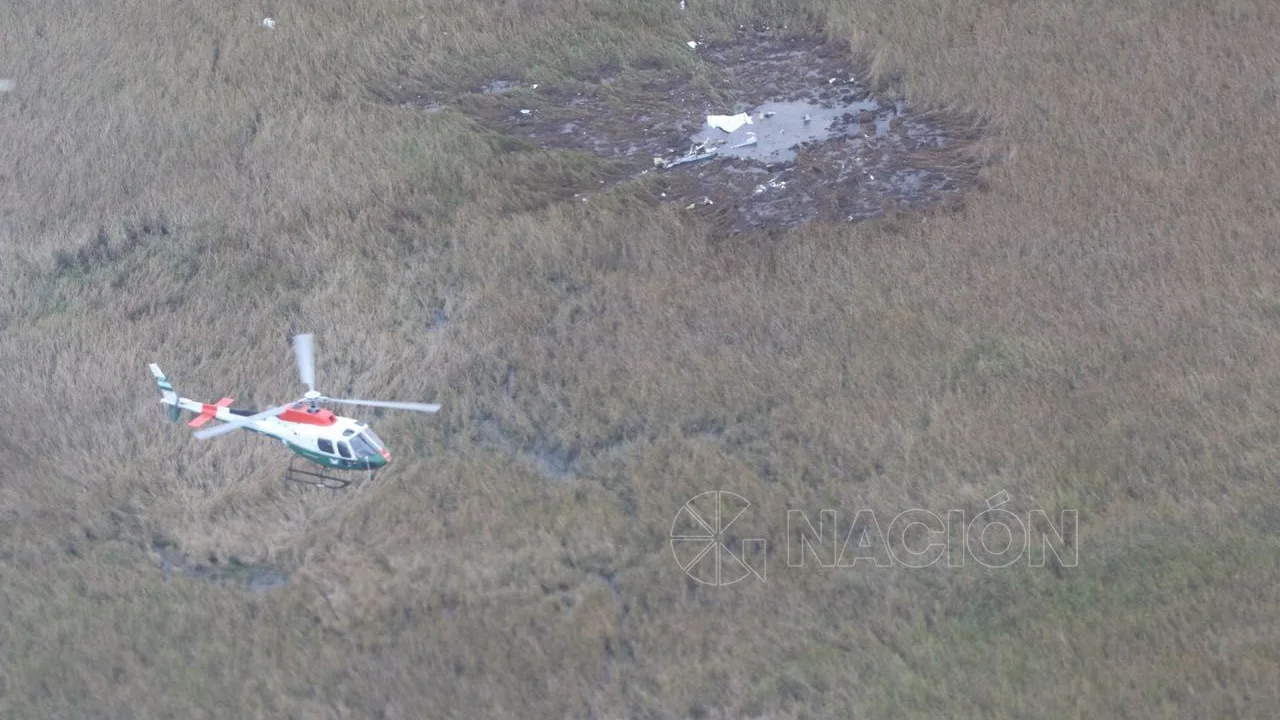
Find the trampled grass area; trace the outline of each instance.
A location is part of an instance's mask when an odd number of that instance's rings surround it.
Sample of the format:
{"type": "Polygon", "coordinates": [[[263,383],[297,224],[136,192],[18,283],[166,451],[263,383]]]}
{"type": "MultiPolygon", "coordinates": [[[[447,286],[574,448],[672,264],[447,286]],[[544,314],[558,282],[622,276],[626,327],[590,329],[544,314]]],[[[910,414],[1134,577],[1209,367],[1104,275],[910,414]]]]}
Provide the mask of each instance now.
{"type": "Polygon", "coordinates": [[[266,30],[259,3],[88,4],[69,1],[0,8],[0,76],[17,80],[0,109],[0,717],[790,717],[1274,717],[1280,708],[1277,597],[1280,274],[1277,149],[1280,11],[1254,3],[767,3],[537,2],[283,3],[266,30]],[[587,202],[553,203],[556,180],[605,177],[604,160],[521,148],[477,130],[464,114],[401,103],[426,90],[468,91],[498,75],[548,83],[657,66],[698,73],[685,40],[751,23],[824,30],[864,51],[885,86],[917,106],[976,111],[994,127],[982,189],[951,211],[730,240],[676,208],[655,209],[626,186],[587,202]],[[1002,489],[1017,512],[1079,510],[1077,567],[796,568],[785,565],[786,510],[895,513],[910,508],[977,513],[1002,489]],[[289,336],[316,332],[319,385],[334,395],[441,401],[438,417],[367,414],[397,459],[375,482],[332,494],[282,484],[283,450],[247,433],[201,444],[164,419],[146,363],[158,362],[185,396],[265,407],[299,392],[289,336]],[[675,514],[690,497],[720,488],[753,503],[742,530],[769,537],[768,579],[706,588],[682,574],[667,543],[675,514]],[[288,568],[289,584],[264,593],[161,572],[160,548],[175,548],[235,579],[242,564],[288,568]]]}

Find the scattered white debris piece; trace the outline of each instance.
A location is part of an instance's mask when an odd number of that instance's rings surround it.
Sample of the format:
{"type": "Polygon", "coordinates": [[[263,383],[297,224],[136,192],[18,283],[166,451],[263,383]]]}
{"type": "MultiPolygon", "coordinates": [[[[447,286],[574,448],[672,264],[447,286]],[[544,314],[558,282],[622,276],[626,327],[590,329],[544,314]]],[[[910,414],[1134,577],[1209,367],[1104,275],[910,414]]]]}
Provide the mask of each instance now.
{"type": "Polygon", "coordinates": [[[786,182],[775,179],[771,179],[766,183],[757,185],[753,194],[757,195],[762,193],[771,188],[778,190],[786,189],[786,182]]]}
{"type": "Polygon", "coordinates": [[[535,84],[537,83],[531,85],[531,89],[537,89],[539,86],[539,84],[535,84]]]}
{"type": "Polygon", "coordinates": [[[748,139],[741,142],[730,147],[737,148],[752,146],[757,144],[758,140],[754,133],[748,133],[748,139]]]}
{"type": "Polygon", "coordinates": [[[682,10],[686,10],[686,0],[680,0],[679,4],[679,8],[682,10]]]}
{"type": "Polygon", "coordinates": [[[829,84],[833,84],[835,83],[837,79],[833,77],[834,78],[830,78],[828,82],[829,84]]]}
{"type": "Polygon", "coordinates": [[[670,168],[689,163],[708,159],[716,156],[716,151],[712,150],[703,153],[687,155],[677,159],[669,161],[665,161],[661,167],[664,169],[670,168]]]}
{"type": "Polygon", "coordinates": [[[531,114],[532,111],[528,109],[522,109],[518,112],[523,115],[527,115],[531,114]]]}
{"type": "Polygon", "coordinates": [[[692,210],[697,207],[701,205],[712,205],[713,203],[709,198],[704,196],[701,200],[690,204],[691,205],[686,206],[686,210],[692,210]]]}
{"type": "Polygon", "coordinates": [[[803,117],[803,121],[806,125],[807,124],[811,121],[811,117],[807,112],[803,117]]]}
{"type": "Polygon", "coordinates": [[[269,29],[273,29],[276,25],[276,21],[270,17],[262,19],[261,24],[262,26],[269,29]]]}
{"type": "Polygon", "coordinates": [[[703,142],[693,145],[686,154],[682,157],[670,160],[660,157],[653,157],[654,166],[660,169],[666,169],[689,163],[703,160],[711,158],[715,156],[717,151],[713,148],[709,149],[707,147],[708,143],[703,142]]]}
{"type": "Polygon", "coordinates": [[[741,127],[745,124],[752,124],[752,119],[750,114],[746,112],[731,116],[725,115],[713,115],[707,116],[707,124],[728,133],[732,133],[741,127]]]}
{"type": "Polygon", "coordinates": [[[14,90],[16,86],[15,80],[7,78],[0,78],[0,92],[6,93],[14,90]]]}
{"type": "Polygon", "coordinates": [[[696,41],[691,40],[686,43],[691,49],[696,49],[696,48],[698,44],[696,41]]]}

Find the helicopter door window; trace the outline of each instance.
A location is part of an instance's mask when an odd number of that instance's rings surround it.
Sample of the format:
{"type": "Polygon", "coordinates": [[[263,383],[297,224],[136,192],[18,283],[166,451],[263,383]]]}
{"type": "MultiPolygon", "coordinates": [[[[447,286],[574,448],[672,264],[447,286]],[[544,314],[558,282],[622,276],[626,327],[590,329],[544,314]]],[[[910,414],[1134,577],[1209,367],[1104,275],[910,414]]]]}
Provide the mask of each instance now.
{"type": "Polygon", "coordinates": [[[316,442],[320,451],[330,455],[336,454],[332,443],[329,439],[320,439],[316,442]]]}
{"type": "Polygon", "coordinates": [[[342,441],[338,441],[337,445],[339,452],[343,458],[349,459],[353,458],[351,452],[346,442],[342,441]]]}

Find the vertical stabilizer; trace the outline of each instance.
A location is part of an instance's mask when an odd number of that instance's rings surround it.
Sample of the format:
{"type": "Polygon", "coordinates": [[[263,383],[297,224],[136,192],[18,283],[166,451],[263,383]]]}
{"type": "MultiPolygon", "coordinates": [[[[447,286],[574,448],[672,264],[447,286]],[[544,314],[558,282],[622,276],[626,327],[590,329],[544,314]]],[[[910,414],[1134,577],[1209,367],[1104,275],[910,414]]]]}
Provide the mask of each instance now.
{"type": "Polygon", "coordinates": [[[157,364],[151,363],[150,369],[160,389],[162,395],[161,402],[165,404],[169,421],[175,422],[179,419],[180,415],[179,397],[157,364]]]}

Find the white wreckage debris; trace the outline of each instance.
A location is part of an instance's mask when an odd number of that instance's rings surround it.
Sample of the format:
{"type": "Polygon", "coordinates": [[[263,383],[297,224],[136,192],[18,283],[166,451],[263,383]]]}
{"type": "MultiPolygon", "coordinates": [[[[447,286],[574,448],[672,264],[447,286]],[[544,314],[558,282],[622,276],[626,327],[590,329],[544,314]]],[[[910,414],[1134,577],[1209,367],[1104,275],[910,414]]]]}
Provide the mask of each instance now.
{"type": "Polygon", "coordinates": [[[765,184],[760,184],[756,186],[753,194],[758,195],[771,188],[774,189],[781,190],[786,188],[786,182],[775,178],[770,180],[765,184]]]}
{"type": "MultiPolygon", "coordinates": [[[[653,161],[655,168],[663,170],[694,162],[710,159],[718,155],[718,149],[713,145],[724,145],[729,139],[723,140],[708,140],[694,144],[683,156],[674,158],[654,157],[653,161]]],[[[751,113],[744,112],[736,115],[707,115],[707,125],[731,135],[745,125],[753,124],[751,113]]],[[[754,132],[747,132],[745,139],[729,147],[734,148],[748,147],[757,144],[758,140],[754,132]]]]}
{"type": "Polygon", "coordinates": [[[707,124],[712,127],[719,129],[727,133],[733,133],[744,125],[753,123],[751,114],[743,112],[736,115],[711,115],[707,116],[707,124]]]}
{"type": "Polygon", "coordinates": [[[708,143],[699,143],[692,146],[684,156],[673,159],[668,159],[656,156],[653,160],[655,167],[659,169],[668,169],[693,162],[709,159],[717,155],[717,150],[713,148],[708,149],[708,143]]]}

